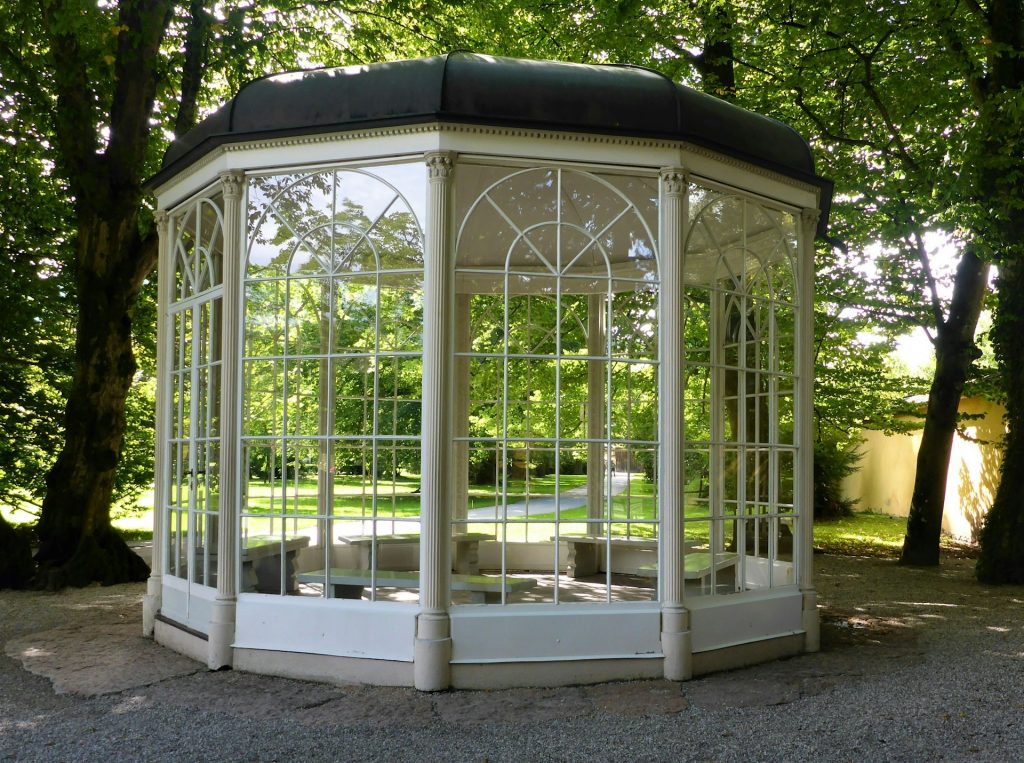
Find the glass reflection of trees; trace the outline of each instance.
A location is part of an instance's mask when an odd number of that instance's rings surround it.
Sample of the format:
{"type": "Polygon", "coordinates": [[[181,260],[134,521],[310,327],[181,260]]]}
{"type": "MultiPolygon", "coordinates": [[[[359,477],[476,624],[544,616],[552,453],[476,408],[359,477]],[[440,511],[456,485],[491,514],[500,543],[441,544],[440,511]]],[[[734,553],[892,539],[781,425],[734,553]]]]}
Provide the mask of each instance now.
{"type": "MultiPolygon", "coordinates": [[[[331,532],[330,520],[358,518],[367,522],[385,518],[416,521],[419,513],[418,492],[422,350],[422,297],[423,233],[403,191],[370,170],[338,170],[252,178],[249,188],[245,318],[243,442],[247,472],[243,533],[251,535],[331,532]]],[[[373,528],[360,524],[357,532],[370,532],[373,528]]]]}
{"type": "MultiPolygon", "coordinates": [[[[502,543],[548,541],[554,536],[578,534],[657,537],[657,520],[654,472],[657,450],[657,322],[658,274],[654,237],[638,207],[649,206],[654,182],[640,178],[608,180],[594,173],[554,168],[516,171],[501,167],[460,166],[459,183],[479,190],[461,200],[462,220],[458,234],[456,288],[462,297],[459,319],[470,321],[469,341],[455,352],[465,363],[464,380],[470,399],[462,421],[456,421],[456,447],[461,469],[468,469],[468,490],[457,498],[453,531],[491,533],[502,543]],[[617,466],[624,480],[611,480],[617,466]]],[[[549,594],[537,594],[531,600],[567,601],[574,595],[557,583],[549,594]]],[[[556,543],[549,570],[557,581],[561,564],[556,543]]],[[[601,602],[617,597],[609,575],[601,602]]]]}
{"type": "Polygon", "coordinates": [[[686,251],[685,401],[687,498],[685,502],[687,543],[692,549],[710,550],[722,556],[740,552],[737,567],[726,565],[715,574],[710,590],[720,593],[794,584],[793,541],[797,531],[793,502],[795,458],[794,426],[796,283],[796,224],[792,215],[734,196],[698,187],[691,197],[691,222],[686,251]]]}
{"type": "Polygon", "coordinates": [[[167,524],[165,561],[170,575],[208,586],[215,585],[220,456],[220,398],[223,235],[222,199],[219,195],[199,199],[171,217],[174,271],[174,300],[169,309],[171,378],[166,500],[167,524]]]}

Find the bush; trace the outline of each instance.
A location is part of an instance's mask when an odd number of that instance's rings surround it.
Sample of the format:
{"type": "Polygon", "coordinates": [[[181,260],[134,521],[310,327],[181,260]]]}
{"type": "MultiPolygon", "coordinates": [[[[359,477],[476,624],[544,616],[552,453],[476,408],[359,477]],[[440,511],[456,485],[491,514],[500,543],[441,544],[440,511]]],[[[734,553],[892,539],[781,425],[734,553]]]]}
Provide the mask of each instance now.
{"type": "Polygon", "coordinates": [[[0,514],[0,588],[27,588],[34,573],[34,566],[30,544],[31,532],[26,528],[10,526],[0,514]]]}
{"type": "Polygon", "coordinates": [[[843,498],[841,487],[842,481],[848,476],[857,471],[861,455],[858,450],[858,441],[848,442],[834,436],[824,436],[815,441],[813,477],[814,483],[814,519],[835,519],[851,515],[858,500],[843,498]]]}

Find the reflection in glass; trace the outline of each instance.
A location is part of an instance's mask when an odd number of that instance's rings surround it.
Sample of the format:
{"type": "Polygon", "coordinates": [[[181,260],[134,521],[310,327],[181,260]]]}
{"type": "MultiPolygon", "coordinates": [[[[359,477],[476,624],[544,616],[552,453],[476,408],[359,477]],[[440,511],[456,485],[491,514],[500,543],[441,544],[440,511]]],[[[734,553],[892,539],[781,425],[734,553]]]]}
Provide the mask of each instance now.
{"type": "Polygon", "coordinates": [[[692,186],[690,202],[691,221],[684,268],[687,281],[684,415],[688,443],[708,443],[708,451],[686,451],[688,490],[690,468],[698,475],[697,496],[686,501],[688,542],[707,532],[707,540],[692,547],[695,552],[707,552],[707,575],[700,588],[703,593],[720,594],[793,584],[792,549],[794,536],[793,491],[796,422],[794,410],[796,286],[794,269],[796,234],[794,217],[736,195],[692,186]],[[705,526],[703,515],[713,520],[705,526]]]}
{"type": "Polygon", "coordinates": [[[416,570],[419,526],[423,236],[419,224],[424,204],[425,168],[421,164],[360,169],[332,170],[251,178],[248,219],[249,244],[246,275],[247,317],[243,403],[255,420],[246,423],[243,438],[250,464],[242,517],[264,525],[280,548],[269,563],[277,566],[277,594],[417,602],[416,578],[387,581],[385,572],[416,570]],[[325,570],[351,570],[349,578],[334,580],[325,570]]]}

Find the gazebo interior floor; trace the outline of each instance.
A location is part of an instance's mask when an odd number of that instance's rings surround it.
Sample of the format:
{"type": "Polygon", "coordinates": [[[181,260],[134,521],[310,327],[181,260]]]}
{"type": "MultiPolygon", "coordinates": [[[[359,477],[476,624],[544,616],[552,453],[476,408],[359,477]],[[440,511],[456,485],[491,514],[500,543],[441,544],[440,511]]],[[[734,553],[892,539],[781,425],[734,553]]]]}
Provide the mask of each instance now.
{"type": "MultiPolygon", "coordinates": [[[[557,577],[558,601],[562,603],[607,602],[609,589],[612,602],[647,601],[657,600],[656,579],[623,574],[611,574],[610,589],[605,573],[601,574],[577,579],[564,574],[557,577]]],[[[530,578],[537,581],[537,585],[529,590],[510,593],[506,597],[506,604],[552,603],[555,599],[556,576],[550,574],[524,573],[509,576],[509,578],[530,578]]],[[[376,600],[400,603],[415,603],[419,600],[418,590],[378,587],[376,600]]],[[[299,585],[298,595],[320,598],[323,592],[321,585],[304,583],[299,585]]],[[[698,581],[687,582],[686,594],[693,596],[709,593],[698,581]]],[[[453,591],[452,605],[470,604],[470,593],[462,591],[453,591]]],[[[719,584],[720,593],[731,592],[734,587],[730,584],[719,584]]],[[[364,590],[363,600],[371,600],[369,590],[364,590]]],[[[485,574],[497,574],[497,571],[485,570],[485,574]]]]}

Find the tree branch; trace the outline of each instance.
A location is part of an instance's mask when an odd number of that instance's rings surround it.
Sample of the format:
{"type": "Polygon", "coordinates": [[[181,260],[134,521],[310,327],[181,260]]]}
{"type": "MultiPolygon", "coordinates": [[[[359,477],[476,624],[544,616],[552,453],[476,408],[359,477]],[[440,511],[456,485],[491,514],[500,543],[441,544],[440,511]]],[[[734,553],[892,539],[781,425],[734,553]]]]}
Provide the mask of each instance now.
{"type": "MultiPolygon", "coordinates": [[[[981,107],[985,104],[988,79],[981,66],[972,57],[960,35],[958,28],[953,22],[953,12],[947,13],[941,8],[937,0],[933,0],[931,4],[932,15],[941,40],[952,55],[965,79],[976,106],[981,107]]],[[[968,2],[968,6],[981,17],[980,20],[987,25],[987,14],[978,3],[968,2]]]]}
{"type": "Polygon", "coordinates": [[[189,19],[184,48],[184,55],[179,103],[174,125],[175,135],[180,137],[196,124],[198,111],[197,103],[198,95],[202,82],[202,75],[207,59],[209,31],[212,23],[212,17],[206,8],[207,0],[191,0],[189,8],[189,19]]]}
{"type": "Polygon", "coordinates": [[[159,254],[159,237],[155,224],[148,233],[140,240],[136,249],[137,255],[131,264],[132,269],[128,276],[130,286],[136,293],[141,289],[146,278],[151,274],[157,263],[159,254]]]}
{"type": "Polygon", "coordinates": [[[930,293],[931,308],[936,326],[941,327],[946,321],[938,291],[937,283],[931,268],[931,264],[920,232],[916,227],[912,233],[913,247],[921,264],[930,293]]]}
{"type": "Polygon", "coordinates": [[[172,16],[173,0],[121,0],[118,18],[119,30],[115,63],[115,86],[110,108],[110,137],[104,156],[107,162],[113,191],[128,192],[131,198],[124,198],[124,203],[137,204],[137,188],[141,179],[151,131],[149,124],[152,114],[158,78],[159,49],[172,16]]]}
{"type": "Polygon", "coordinates": [[[54,118],[54,129],[58,152],[58,159],[67,178],[73,195],[80,200],[91,195],[91,190],[82,183],[96,176],[100,171],[98,156],[99,143],[97,131],[96,95],[91,86],[85,59],[78,39],[73,30],[79,12],[77,7],[69,7],[64,0],[52,0],[41,4],[41,14],[44,33],[49,44],[53,68],[53,79],[57,102],[54,118]]]}

